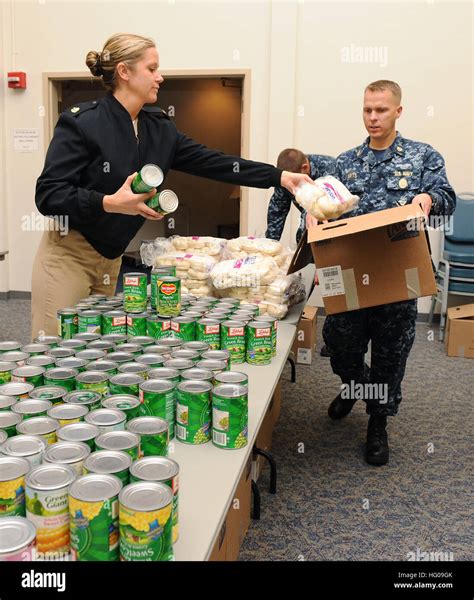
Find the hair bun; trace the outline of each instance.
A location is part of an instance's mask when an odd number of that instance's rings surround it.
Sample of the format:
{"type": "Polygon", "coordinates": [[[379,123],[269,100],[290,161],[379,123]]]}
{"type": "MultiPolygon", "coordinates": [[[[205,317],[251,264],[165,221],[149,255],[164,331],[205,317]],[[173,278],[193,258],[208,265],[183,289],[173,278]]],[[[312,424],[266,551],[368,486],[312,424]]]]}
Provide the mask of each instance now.
{"type": "Polygon", "coordinates": [[[93,76],[99,77],[104,74],[102,66],[100,61],[101,57],[101,53],[96,51],[89,51],[86,57],[86,64],[93,76]]]}

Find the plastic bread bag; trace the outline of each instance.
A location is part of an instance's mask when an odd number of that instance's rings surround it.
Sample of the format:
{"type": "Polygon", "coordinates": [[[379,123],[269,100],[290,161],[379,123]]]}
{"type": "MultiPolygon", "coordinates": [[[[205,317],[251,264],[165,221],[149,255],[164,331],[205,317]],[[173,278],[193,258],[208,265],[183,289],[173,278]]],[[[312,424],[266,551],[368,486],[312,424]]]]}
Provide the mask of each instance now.
{"type": "Polygon", "coordinates": [[[147,266],[152,266],[154,262],[157,257],[166,253],[170,251],[171,246],[170,242],[168,238],[157,238],[153,240],[142,240],[140,247],[140,256],[143,264],[147,266]]]}
{"type": "Polygon", "coordinates": [[[275,258],[285,252],[285,247],[278,241],[262,237],[246,236],[240,236],[242,237],[232,239],[227,242],[226,255],[227,258],[241,258],[247,256],[252,256],[257,255],[275,258]]]}
{"type": "Polygon", "coordinates": [[[210,271],[216,264],[218,260],[216,257],[210,256],[203,254],[195,254],[175,251],[163,254],[155,258],[154,265],[157,266],[176,266],[177,272],[182,276],[185,271],[193,270],[194,274],[199,272],[201,275],[193,278],[207,278],[210,271]]]}
{"type": "Polygon", "coordinates": [[[170,238],[170,242],[174,250],[193,253],[199,253],[217,257],[221,257],[224,251],[226,244],[226,240],[220,238],[216,238],[208,236],[181,236],[177,235],[170,238]]]}
{"type": "Polygon", "coordinates": [[[280,272],[276,263],[271,257],[250,256],[249,257],[233,260],[226,260],[219,263],[213,268],[210,274],[213,286],[219,289],[237,287],[256,287],[262,285],[267,285],[277,277],[279,276],[280,272]]]}
{"type": "Polygon", "coordinates": [[[308,212],[313,216],[320,220],[336,219],[343,214],[351,211],[358,205],[359,197],[352,194],[339,180],[332,176],[325,176],[315,180],[313,184],[303,182],[296,188],[295,195],[296,201],[308,212]]]}
{"type": "Polygon", "coordinates": [[[264,302],[257,303],[259,307],[259,315],[265,315],[267,314],[278,319],[283,319],[286,315],[288,311],[288,304],[279,304],[266,301],[262,301],[264,302]]]}

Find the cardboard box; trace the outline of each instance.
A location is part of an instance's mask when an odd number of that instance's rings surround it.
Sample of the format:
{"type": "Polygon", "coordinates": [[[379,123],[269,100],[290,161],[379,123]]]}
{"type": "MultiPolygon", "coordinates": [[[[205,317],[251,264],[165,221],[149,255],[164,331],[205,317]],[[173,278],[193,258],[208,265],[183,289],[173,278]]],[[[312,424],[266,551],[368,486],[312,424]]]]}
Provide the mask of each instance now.
{"type": "Polygon", "coordinates": [[[447,312],[447,326],[445,338],[445,344],[447,355],[454,357],[474,358],[474,303],[461,306],[449,308],[447,312]]]}
{"type": "Polygon", "coordinates": [[[227,545],[227,518],[223,524],[220,531],[211,554],[208,561],[226,561],[227,545]]]}
{"type": "Polygon", "coordinates": [[[420,206],[408,205],[319,225],[309,230],[308,235],[317,269],[326,314],[332,314],[432,295],[437,292],[424,224],[424,216],[420,206]]]}
{"type": "Polygon", "coordinates": [[[296,362],[300,364],[311,364],[315,352],[316,344],[316,336],[317,314],[318,308],[314,306],[306,305],[298,324],[296,336],[292,347],[292,351],[295,355],[296,362]]]}
{"type": "Polygon", "coordinates": [[[226,561],[237,561],[240,549],[246,534],[250,525],[251,499],[251,479],[252,457],[250,456],[240,480],[228,512],[226,522],[227,534],[226,557],[226,561]]]}
{"type": "MultiPolygon", "coordinates": [[[[278,420],[281,410],[281,385],[279,381],[276,387],[263,421],[258,433],[255,444],[260,449],[266,451],[271,451],[273,434],[275,425],[278,420]]],[[[257,456],[253,462],[252,473],[252,477],[254,481],[258,481],[264,465],[266,461],[263,457],[257,456]]]]}

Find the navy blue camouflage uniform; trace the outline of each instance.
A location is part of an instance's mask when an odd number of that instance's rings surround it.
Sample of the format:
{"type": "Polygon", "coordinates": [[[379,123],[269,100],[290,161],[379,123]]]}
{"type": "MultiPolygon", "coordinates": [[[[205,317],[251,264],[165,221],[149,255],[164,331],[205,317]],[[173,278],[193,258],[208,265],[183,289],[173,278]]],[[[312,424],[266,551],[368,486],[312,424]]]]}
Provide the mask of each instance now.
{"type": "MultiPolygon", "coordinates": [[[[306,212],[296,201],[294,196],[286,188],[280,187],[275,187],[275,190],[270,200],[267,215],[267,230],[264,237],[272,239],[280,240],[284,227],[286,219],[291,207],[292,202],[297,207],[301,214],[300,224],[296,234],[296,240],[298,243],[305,229],[305,222],[306,212]]],[[[314,180],[321,176],[331,175],[335,176],[336,172],[336,159],[330,156],[313,154],[307,155],[310,166],[310,171],[309,176],[314,180]]]]}
{"type": "MultiPolygon", "coordinates": [[[[331,365],[334,373],[340,376],[343,384],[360,383],[382,384],[377,389],[381,394],[367,394],[365,400],[367,414],[394,416],[402,399],[401,385],[408,356],[414,342],[417,311],[416,299],[327,316],[323,329],[323,337],[331,357],[331,365]],[[364,363],[364,356],[371,340],[371,365],[369,370],[364,363]]],[[[443,157],[428,144],[405,139],[397,132],[397,137],[391,146],[382,153],[374,152],[369,148],[369,138],[361,145],[340,155],[337,159],[337,177],[353,193],[360,197],[358,208],[341,218],[347,218],[411,203],[414,196],[427,192],[433,200],[430,215],[449,216],[454,212],[456,201],[455,192],[448,182],[443,157]]],[[[375,386],[369,386],[373,392],[375,386]]]]}

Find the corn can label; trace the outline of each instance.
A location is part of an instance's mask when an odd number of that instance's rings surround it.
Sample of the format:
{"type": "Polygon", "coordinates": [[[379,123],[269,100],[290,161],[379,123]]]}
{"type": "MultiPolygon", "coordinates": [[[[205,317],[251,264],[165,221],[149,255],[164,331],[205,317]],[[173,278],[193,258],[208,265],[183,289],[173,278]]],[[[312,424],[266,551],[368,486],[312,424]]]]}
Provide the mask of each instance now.
{"type": "Polygon", "coordinates": [[[120,560],[125,561],[168,561],[173,559],[172,532],[172,503],[160,510],[145,512],[134,511],[120,504],[119,512],[120,534],[120,560]]]}
{"type": "Polygon", "coordinates": [[[211,440],[211,403],[210,392],[190,393],[177,390],[176,421],[176,438],[182,442],[196,445],[206,443],[211,440]]]}
{"type": "Polygon", "coordinates": [[[252,327],[246,327],[246,342],[247,346],[246,353],[246,357],[247,363],[254,365],[267,365],[271,363],[273,351],[272,327],[252,327]]]}
{"type": "Polygon", "coordinates": [[[147,310],[147,274],[137,274],[129,275],[125,274],[123,281],[124,305],[124,311],[132,313],[141,313],[147,310]]]}
{"type": "Polygon", "coordinates": [[[72,560],[83,561],[117,561],[119,557],[119,508],[118,497],[96,502],[84,502],[69,496],[69,506],[72,560]]]}
{"type": "Polygon", "coordinates": [[[208,343],[211,350],[221,350],[221,328],[220,323],[213,325],[208,325],[200,324],[198,321],[196,324],[196,341],[202,341],[208,343]]]}
{"type": "Polygon", "coordinates": [[[226,398],[213,394],[212,435],[214,445],[222,448],[231,449],[237,449],[246,446],[248,442],[248,404],[247,395],[243,395],[239,397],[226,398]]]}
{"type": "Polygon", "coordinates": [[[237,364],[245,362],[246,354],[246,343],[245,328],[244,326],[240,327],[228,326],[221,324],[221,349],[229,351],[230,356],[229,358],[232,363],[237,363],[237,364]]]}
{"type": "Polygon", "coordinates": [[[138,316],[132,315],[127,315],[127,334],[131,336],[147,336],[147,317],[143,315],[138,316]]]}
{"type": "Polygon", "coordinates": [[[165,317],[175,317],[179,315],[181,310],[181,279],[168,277],[160,281],[159,282],[157,293],[156,310],[159,315],[165,317]]]}
{"type": "Polygon", "coordinates": [[[176,390],[174,387],[173,390],[165,392],[156,392],[139,390],[139,398],[142,405],[142,414],[146,416],[152,416],[159,417],[169,422],[169,439],[174,438],[175,432],[176,395],[176,390]]]}
{"type": "Polygon", "coordinates": [[[4,517],[25,516],[25,476],[23,476],[7,481],[0,482],[0,518],[4,517]]]}
{"type": "Polygon", "coordinates": [[[67,487],[58,490],[42,491],[31,489],[27,485],[26,490],[26,516],[36,526],[37,532],[37,552],[52,555],[59,553],[63,555],[70,552],[70,528],[68,506],[68,496],[67,487]]]}

